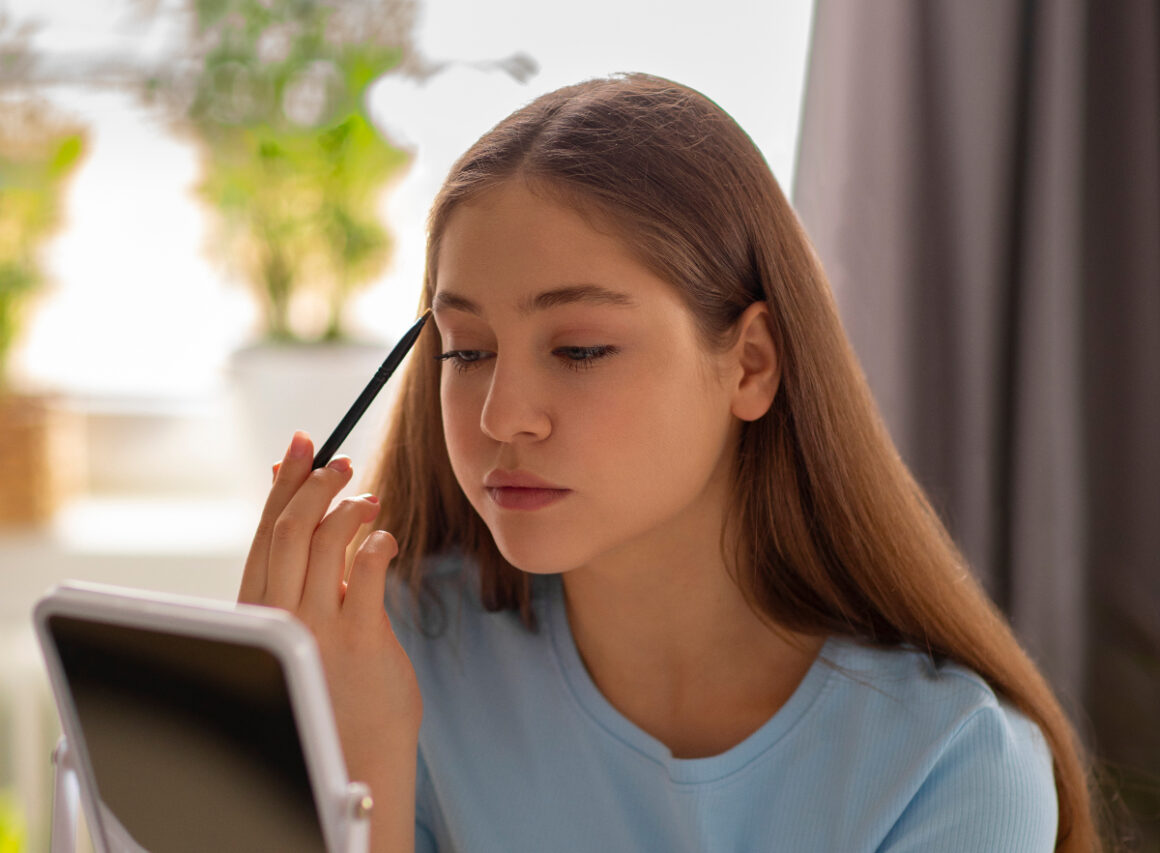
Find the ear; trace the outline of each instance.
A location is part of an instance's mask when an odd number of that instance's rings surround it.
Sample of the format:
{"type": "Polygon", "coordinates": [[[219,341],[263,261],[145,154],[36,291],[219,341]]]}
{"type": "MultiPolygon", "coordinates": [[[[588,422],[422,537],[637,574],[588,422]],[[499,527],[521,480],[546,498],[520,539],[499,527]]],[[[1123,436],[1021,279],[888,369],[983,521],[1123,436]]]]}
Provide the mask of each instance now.
{"type": "Polygon", "coordinates": [[[733,394],[731,412],[742,421],[754,421],[763,416],[771,406],[779,386],[780,378],[780,362],[773,334],[773,320],[767,304],[763,301],[749,305],[737,322],[737,339],[730,351],[730,359],[737,382],[733,394]]]}

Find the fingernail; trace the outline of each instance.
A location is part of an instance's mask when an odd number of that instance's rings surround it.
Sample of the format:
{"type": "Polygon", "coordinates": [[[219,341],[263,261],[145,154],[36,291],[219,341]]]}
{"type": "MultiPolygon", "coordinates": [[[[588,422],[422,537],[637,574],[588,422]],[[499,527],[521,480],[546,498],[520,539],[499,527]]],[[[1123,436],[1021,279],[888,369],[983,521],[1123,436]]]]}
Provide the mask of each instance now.
{"type": "Polygon", "coordinates": [[[327,464],[327,468],[340,473],[346,473],[350,471],[352,466],[349,458],[344,456],[340,456],[335,458],[327,464]]]}
{"type": "Polygon", "coordinates": [[[272,476],[275,480],[280,469],[281,463],[280,461],[273,464],[272,469],[272,476]]]}
{"type": "Polygon", "coordinates": [[[308,438],[305,432],[301,431],[296,431],[292,439],[288,452],[288,456],[292,458],[301,458],[308,455],[308,438]]]}
{"type": "Polygon", "coordinates": [[[372,493],[368,493],[361,496],[363,500],[369,503],[377,505],[379,501],[378,497],[372,493]]]}

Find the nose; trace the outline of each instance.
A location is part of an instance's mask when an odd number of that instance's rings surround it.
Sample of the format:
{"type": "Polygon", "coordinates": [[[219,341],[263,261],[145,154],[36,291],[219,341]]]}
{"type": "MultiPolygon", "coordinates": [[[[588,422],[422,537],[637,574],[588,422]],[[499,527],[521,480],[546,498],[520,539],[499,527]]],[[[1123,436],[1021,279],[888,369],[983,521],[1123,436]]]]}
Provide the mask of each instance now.
{"type": "Polygon", "coordinates": [[[496,441],[504,443],[524,442],[541,440],[550,434],[552,426],[551,418],[537,389],[537,384],[531,370],[519,367],[515,362],[497,357],[492,371],[491,382],[480,416],[480,427],[484,434],[496,441]]]}

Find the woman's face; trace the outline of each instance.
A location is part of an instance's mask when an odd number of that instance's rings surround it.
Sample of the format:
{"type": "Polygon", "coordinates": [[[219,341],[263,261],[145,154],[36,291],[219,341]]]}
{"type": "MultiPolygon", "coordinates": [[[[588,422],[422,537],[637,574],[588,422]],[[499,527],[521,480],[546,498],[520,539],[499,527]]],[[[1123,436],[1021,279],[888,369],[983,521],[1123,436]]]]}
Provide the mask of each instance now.
{"type": "Polygon", "coordinates": [[[640,264],[616,238],[595,228],[578,213],[512,179],[456,208],[445,228],[438,259],[434,314],[442,340],[441,404],[448,451],[458,483],[489,528],[504,558],[524,571],[548,573],[622,561],[662,560],[690,537],[720,534],[738,422],[730,412],[730,394],[713,356],[702,350],[690,315],[674,288],[640,264]]]}

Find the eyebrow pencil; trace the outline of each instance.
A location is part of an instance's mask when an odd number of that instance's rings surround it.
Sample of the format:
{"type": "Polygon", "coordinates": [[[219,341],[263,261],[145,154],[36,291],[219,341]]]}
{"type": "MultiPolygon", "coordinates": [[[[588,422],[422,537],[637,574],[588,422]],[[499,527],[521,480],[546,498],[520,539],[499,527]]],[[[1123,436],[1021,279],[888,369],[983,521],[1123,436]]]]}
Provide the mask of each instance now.
{"type": "Polygon", "coordinates": [[[339,447],[363,415],[371,403],[418,339],[426,321],[431,314],[431,310],[427,309],[424,313],[402,337],[378,369],[370,381],[316,454],[312,464],[312,470],[324,467],[332,458],[339,447]]]}

